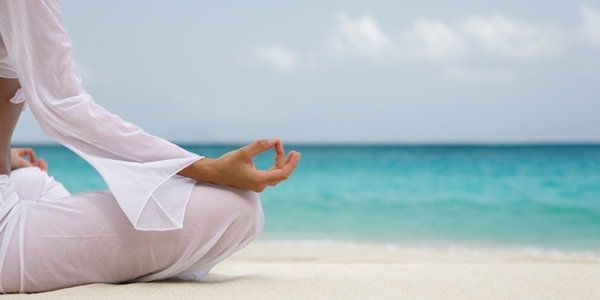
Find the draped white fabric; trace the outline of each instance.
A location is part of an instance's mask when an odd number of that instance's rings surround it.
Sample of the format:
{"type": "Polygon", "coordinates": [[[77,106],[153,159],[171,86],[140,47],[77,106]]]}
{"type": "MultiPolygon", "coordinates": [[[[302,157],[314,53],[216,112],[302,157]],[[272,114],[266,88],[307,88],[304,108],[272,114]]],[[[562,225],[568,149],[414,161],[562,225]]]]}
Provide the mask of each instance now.
{"type": "Polygon", "coordinates": [[[112,283],[131,281],[150,281],[170,278],[185,279],[201,279],[214,266],[251,242],[261,231],[264,221],[259,195],[251,191],[201,182],[197,182],[192,189],[190,202],[185,211],[186,216],[183,229],[163,231],[144,231],[134,229],[118,205],[110,191],[85,193],[70,195],[62,185],[36,167],[14,170],[10,176],[0,175],[0,199],[5,201],[0,207],[0,293],[29,292],[47,291],[84,284],[105,282],[112,283]]]}
{"type": "Polygon", "coordinates": [[[99,171],[124,213],[137,230],[168,230],[182,227],[185,208],[195,181],[175,174],[202,157],[184,150],[165,140],[148,134],[138,127],[105,110],[94,102],[91,96],[84,91],[73,57],[71,42],[62,24],[58,0],[0,0],[0,77],[19,78],[22,90],[16,102],[26,99],[26,103],[47,135],[84,158],[99,171]]]}

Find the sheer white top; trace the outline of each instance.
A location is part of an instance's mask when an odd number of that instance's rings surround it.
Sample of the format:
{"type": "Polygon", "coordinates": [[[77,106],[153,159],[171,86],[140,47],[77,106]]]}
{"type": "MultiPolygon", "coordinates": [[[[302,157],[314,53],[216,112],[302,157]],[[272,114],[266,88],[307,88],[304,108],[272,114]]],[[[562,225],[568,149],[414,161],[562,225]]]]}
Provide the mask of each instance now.
{"type": "Polygon", "coordinates": [[[61,20],[58,0],[0,0],[0,77],[18,78],[22,87],[12,101],[17,103],[25,99],[28,106],[47,135],[87,160],[101,175],[116,198],[121,208],[136,229],[143,230],[165,230],[181,228],[186,204],[195,181],[175,174],[202,157],[184,150],[168,141],[148,134],[138,127],[107,111],[93,101],[92,97],[84,91],[73,57],[71,43],[61,20]]]}

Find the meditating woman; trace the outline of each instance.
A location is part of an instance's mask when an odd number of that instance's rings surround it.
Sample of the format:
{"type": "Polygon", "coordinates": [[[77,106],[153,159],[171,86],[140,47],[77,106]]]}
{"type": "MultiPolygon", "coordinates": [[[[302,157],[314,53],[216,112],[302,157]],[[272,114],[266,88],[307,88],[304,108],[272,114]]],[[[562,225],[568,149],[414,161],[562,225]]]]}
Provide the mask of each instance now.
{"type": "Polygon", "coordinates": [[[0,0],[0,293],[46,291],[88,283],[105,282],[147,281],[170,278],[198,279],[203,277],[215,265],[249,243],[262,230],[263,218],[258,192],[275,185],[288,178],[298,163],[300,153],[291,151],[286,159],[281,141],[277,139],[261,140],[212,160],[186,151],[160,138],[154,136],[108,112],[94,102],[84,90],[73,59],[71,43],[62,23],[57,0],[38,0],[20,1],[0,0]],[[11,162],[10,140],[24,103],[28,106],[47,135],[87,160],[102,175],[110,191],[71,195],[38,167],[19,168],[11,173],[14,166],[11,162]],[[256,170],[251,160],[255,155],[270,148],[276,148],[275,165],[267,171],[256,170]]]}

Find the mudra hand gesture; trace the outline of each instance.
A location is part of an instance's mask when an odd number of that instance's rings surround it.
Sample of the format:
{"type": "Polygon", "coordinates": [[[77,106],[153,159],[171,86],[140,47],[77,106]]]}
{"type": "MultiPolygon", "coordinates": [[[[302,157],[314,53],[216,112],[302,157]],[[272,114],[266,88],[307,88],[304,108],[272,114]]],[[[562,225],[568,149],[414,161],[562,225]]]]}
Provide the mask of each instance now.
{"type": "Polygon", "coordinates": [[[261,192],[268,186],[274,186],[285,180],[289,177],[296,167],[300,158],[301,154],[295,151],[290,151],[286,159],[282,142],[277,138],[259,140],[241,148],[227,153],[216,159],[203,158],[190,166],[182,170],[179,174],[180,175],[196,179],[196,180],[215,183],[251,190],[257,192],[261,192]],[[257,170],[251,158],[271,148],[275,148],[275,161],[273,166],[267,170],[257,170]]]}
{"type": "Polygon", "coordinates": [[[30,148],[11,148],[11,170],[15,170],[20,168],[31,167],[39,167],[43,171],[47,172],[48,166],[44,159],[37,160],[34,151],[30,148]],[[29,157],[29,161],[24,159],[25,156],[29,157]]]}

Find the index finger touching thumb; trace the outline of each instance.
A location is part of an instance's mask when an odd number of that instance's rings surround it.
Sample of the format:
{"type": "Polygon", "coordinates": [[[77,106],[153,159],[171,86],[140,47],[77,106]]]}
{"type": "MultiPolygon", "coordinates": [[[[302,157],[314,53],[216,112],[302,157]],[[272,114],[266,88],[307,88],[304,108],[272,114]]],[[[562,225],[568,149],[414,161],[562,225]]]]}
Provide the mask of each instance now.
{"type": "Polygon", "coordinates": [[[270,138],[272,139],[264,139],[258,140],[244,147],[250,157],[254,157],[256,155],[269,149],[275,145],[279,140],[275,138],[270,138]]]}

